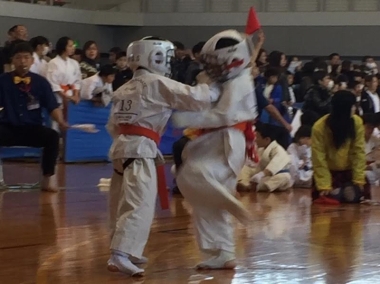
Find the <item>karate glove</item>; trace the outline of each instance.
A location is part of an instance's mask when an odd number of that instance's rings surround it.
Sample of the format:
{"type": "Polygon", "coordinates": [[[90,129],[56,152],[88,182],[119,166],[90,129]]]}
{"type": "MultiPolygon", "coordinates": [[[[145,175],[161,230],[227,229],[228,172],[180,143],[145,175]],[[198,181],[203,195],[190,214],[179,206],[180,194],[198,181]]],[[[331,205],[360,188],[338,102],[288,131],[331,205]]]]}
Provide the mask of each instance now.
{"type": "Polygon", "coordinates": [[[251,178],[251,182],[257,183],[258,184],[261,180],[261,179],[265,177],[265,173],[262,171],[256,174],[251,178]]]}

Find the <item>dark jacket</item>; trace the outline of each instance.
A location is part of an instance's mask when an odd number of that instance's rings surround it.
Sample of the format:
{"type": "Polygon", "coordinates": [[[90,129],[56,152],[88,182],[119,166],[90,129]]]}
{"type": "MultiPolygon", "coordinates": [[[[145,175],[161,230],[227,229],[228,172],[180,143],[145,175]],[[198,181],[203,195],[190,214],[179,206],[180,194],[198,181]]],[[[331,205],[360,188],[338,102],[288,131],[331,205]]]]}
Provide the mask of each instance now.
{"type": "Polygon", "coordinates": [[[182,59],[176,59],[172,62],[171,66],[172,72],[172,79],[179,82],[184,83],[185,83],[186,73],[187,70],[189,66],[192,61],[190,57],[187,56],[182,59]]]}
{"type": "Polygon", "coordinates": [[[192,86],[196,85],[196,78],[198,74],[202,71],[202,67],[201,64],[195,61],[192,61],[189,65],[186,71],[186,75],[185,77],[184,84],[186,84],[192,86]]]}
{"type": "Polygon", "coordinates": [[[318,115],[318,117],[321,117],[331,112],[331,102],[332,96],[329,90],[320,86],[313,85],[306,93],[305,98],[304,104],[302,110],[303,112],[308,111],[314,112],[314,113],[318,115]]]}
{"type": "Polygon", "coordinates": [[[374,103],[372,99],[365,89],[362,93],[360,101],[360,105],[362,109],[363,113],[375,113],[374,103]]]}

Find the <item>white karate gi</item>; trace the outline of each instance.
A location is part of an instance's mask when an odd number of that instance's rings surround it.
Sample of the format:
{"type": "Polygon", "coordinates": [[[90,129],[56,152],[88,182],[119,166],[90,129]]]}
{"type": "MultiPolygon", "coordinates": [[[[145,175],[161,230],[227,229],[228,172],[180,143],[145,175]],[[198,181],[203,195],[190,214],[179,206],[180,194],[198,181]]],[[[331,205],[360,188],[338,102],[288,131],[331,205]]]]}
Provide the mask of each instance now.
{"type": "Polygon", "coordinates": [[[377,136],[373,135],[372,135],[368,142],[366,143],[365,148],[367,164],[370,163],[372,170],[368,171],[366,171],[366,177],[367,177],[370,184],[373,185],[380,179],[380,140],[377,136]]]}
{"type": "MultiPolygon", "coordinates": [[[[177,184],[185,198],[191,205],[193,209],[193,217],[198,243],[201,250],[207,252],[221,250],[231,253],[235,252],[233,229],[229,212],[243,222],[247,222],[248,213],[242,204],[234,196],[238,175],[244,165],[246,157],[246,144],[244,134],[238,130],[230,127],[214,131],[189,142],[183,152],[183,164],[176,179],[177,184]]],[[[211,110],[198,113],[177,113],[173,115],[173,120],[177,127],[214,128],[232,126],[238,123],[253,120],[257,117],[257,105],[254,90],[254,84],[249,69],[245,69],[239,76],[226,82],[221,85],[222,91],[219,101],[211,110]]]]}
{"type": "Polygon", "coordinates": [[[307,188],[311,187],[312,183],[312,177],[313,175],[311,157],[311,148],[305,145],[300,145],[293,143],[288,147],[287,151],[290,156],[291,160],[290,174],[295,187],[307,188]],[[307,171],[299,167],[303,165],[307,165],[308,169],[307,171]]]}
{"type": "MultiPolygon", "coordinates": [[[[73,85],[76,90],[80,90],[82,79],[80,68],[78,62],[70,58],[65,59],[58,55],[48,63],[47,74],[47,79],[51,85],[53,90],[56,94],[57,99],[58,103],[62,103],[62,99],[57,93],[64,90],[61,87],[61,85],[73,85]]],[[[67,90],[67,96],[72,96],[73,94],[72,90],[67,90]]]]}
{"type": "Polygon", "coordinates": [[[41,59],[36,53],[33,54],[34,62],[30,69],[30,72],[38,74],[46,78],[47,74],[48,62],[43,58],[41,59]]]}
{"type": "Polygon", "coordinates": [[[101,94],[102,101],[105,106],[107,106],[110,102],[113,91],[112,84],[106,83],[104,83],[98,73],[94,75],[83,80],[82,82],[80,95],[82,99],[89,100],[93,99],[95,96],[101,94]]]}
{"type": "Polygon", "coordinates": [[[259,151],[260,160],[256,171],[258,172],[266,170],[270,171],[272,174],[272,176],[266,176],[261,179],[257,186],[257,191],[267,191],[272,192],[276,190],[285,190],[290,188],[293,184],[289,170],[291,162],[290,157],[284,148],[275,141],[272,141],[266,149],[260,148],[259,151]]]}
{"type": "Polygon", "coordinates": [[[118,89],[114,94],[112,99],[113,103],[110,119],[107,127],[114,139],[110,152],[110,156],[114,163],[114,168],[123,173],[123,177],[114,173],[111,183],[109,204],[111,229],[113,233],[111,245],[111,250],[125,253],[140,259],[149,235],[151,225],[154,215],[157,192],[157,181],[155,159],[163,157],[153,140],[142,136],[118,135],[118,124],[131,124],[151,129],[159,134],[163,134],[167,123],[172,114],[172,109],[200,111],[209,108],[212,100],[216,100],[219,93],[210,89],[208,85],[204,84],[192,87],[176,82],[168,78],[141,70],[137,70],[132,80],[118,89]],[[122,164],[128,157],[137,159],[123,171],[122,164]]]}

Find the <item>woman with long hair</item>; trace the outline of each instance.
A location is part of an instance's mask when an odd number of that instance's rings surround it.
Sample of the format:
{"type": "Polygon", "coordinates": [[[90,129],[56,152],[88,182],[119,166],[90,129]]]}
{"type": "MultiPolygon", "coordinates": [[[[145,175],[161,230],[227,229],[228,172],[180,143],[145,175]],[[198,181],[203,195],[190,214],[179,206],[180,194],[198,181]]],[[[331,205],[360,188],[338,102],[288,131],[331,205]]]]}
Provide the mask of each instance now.
{"type": "Polygon", "coordinates": [[[332,108],[331,113],[324,116],[315,123],[312,132],[312,161],[314,169],[314,180],[313,199],[318,199],[320,195],[338,200],[340,202],[349,202],[340,189],[349,186],[352,188],[360,188],[361,193],[365,198],[369,198],[370,187],[365,178],[366,161],[365,150],[365,139],[363,123],[361,118],[355,115],[356,108],[355,106],[356,100],[354,95],[348,91],[338,91],[332,98],[331,104],[332,108]]]}

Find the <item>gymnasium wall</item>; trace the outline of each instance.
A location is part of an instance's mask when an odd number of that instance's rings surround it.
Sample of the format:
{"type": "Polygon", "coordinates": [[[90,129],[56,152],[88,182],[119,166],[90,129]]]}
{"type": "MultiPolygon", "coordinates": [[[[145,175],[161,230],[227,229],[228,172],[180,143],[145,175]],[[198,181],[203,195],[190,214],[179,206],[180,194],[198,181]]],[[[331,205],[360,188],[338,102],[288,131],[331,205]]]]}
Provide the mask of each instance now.
{"type": "Polygon", "coordinates": [[[53,21],[21,18],[0,16],[0,40],[1,38],[0,46],[5,42],[8,29],[14,25],[19,24],[25,25],[28,29],[29,35],[30,37],[42,35],[48,38],[51,42],[55,43],[61,36],[68,36],[79,41],[80,45],[83,45],[88,39],[94,40],[98,43],[102,51],[108,51],[114,44],[114,29],[110,26],[102,26],[87,24],[74,23],[53,21]]]}
{"type": "MultiPolygon", "coordinates": [[[[280,50],[288,54],[297,55],[327,55],[336,51],[348,56],[357,56],[367,54],[376,56],[380,54],[380,37],[377,36],[379,30],[379,26],[334,26],[330,27],[320,26],[268,26],[264,28],[266,36],[265,48],[269,50],[280,50]]],[[[156,26],[154,27],[123,27],[115,28],[115,44],[124,47],[131,41],[149,35],[158,35],[173,40],[178,40],[182,42],[189,48],[199,41],[205,40],[217,32],[229,28],[235,28],[244,32],[244,27],[240,26],[183,26],[170,27],[164,26],[156,26]]]]}

